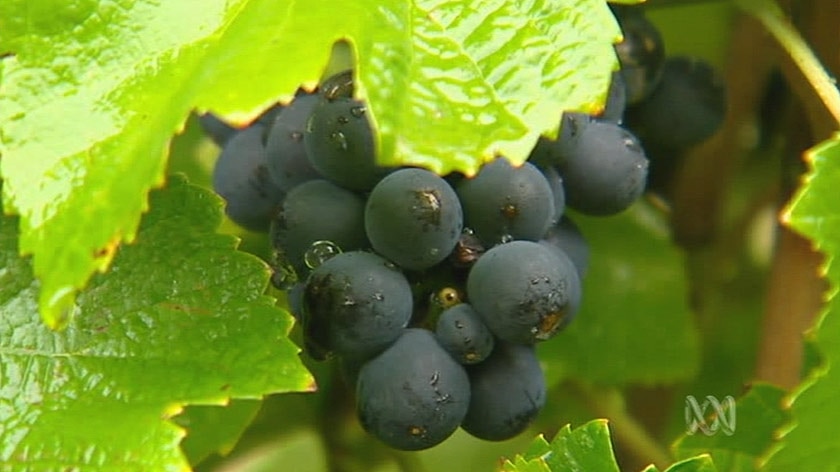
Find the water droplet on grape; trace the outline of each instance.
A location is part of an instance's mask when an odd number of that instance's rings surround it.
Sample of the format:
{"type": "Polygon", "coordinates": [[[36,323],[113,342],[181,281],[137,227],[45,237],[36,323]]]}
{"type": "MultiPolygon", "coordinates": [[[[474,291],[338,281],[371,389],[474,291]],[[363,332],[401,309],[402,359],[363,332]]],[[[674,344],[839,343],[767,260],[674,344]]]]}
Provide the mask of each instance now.
{"type": "Polygon", "coordinates": [[[290,138],[295,141],[301,141],[303,137],[303,133],[302,133],[298,131],[294,131],[290,133],[290,138]]]}
{"type": "Polygon", "coordinates": [[[361,118],[366,112],[366,107],[362,106],[354,106],[356,107],[351,107],[350,112],[354,117],[361,118]]]}
{"type": "Polygon", "coordinates": [[[349,123],[349,119],[345,116],[341,115],[337,117],[337,122],[340,124],[345,124],[349,123]]]}
{"type": "Polygon", "coordinates": [[[328,260],[342,252],[339,246],[331,241],[323,240],[312,242],[312,245],[308,248],[304,254],[304,264],[310,269],[315,269],[328,260]]]}
{"type": "Polygon", "coordinates": [[[345,151],[348,150],[348,144],[346,135],[340,131],[336,131],[330,135],[330,139],[336,144],[338,148],[345,151]]]}
{"type": "Polygon", "coordinates": [[[641,153],[643,152],[638,142],[631,137],[627,137],[623,139],[623,143],[626,148],[636,153],[641,153]]]}
{"type": "Polygon", "coordinates": [[[352,96],[353,88],[353,80],[352,71],[347,70],[329,78],[322,86],[324,97],[331,101],[344,97],[348,97],[352,96]]]}
{"type": "Polygon", "coordinates": [[[505,244],[514,241],[514,237],[512,235],[508,234],[505,234],[500,237],[500,243],[503,244],[505,244]]]}

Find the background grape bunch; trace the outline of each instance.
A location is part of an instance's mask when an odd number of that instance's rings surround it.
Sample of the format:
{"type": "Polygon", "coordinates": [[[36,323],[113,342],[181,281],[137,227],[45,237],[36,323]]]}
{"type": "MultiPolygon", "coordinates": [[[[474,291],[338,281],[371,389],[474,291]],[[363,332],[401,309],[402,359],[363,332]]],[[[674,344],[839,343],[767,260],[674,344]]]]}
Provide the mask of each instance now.
{"type": "Polygon", "coordinates": [[[614,76],[603,112],[597,115],[564,112],[557,140],[540,139],[524,166],[514,167],[502,155],[486,163],[476,175],[438,175],[420,168],[389,168],[378,166],[366,104],[353,97],[353,74],[349,70],[328,78],[314,91],[301,90],[288,105],[273,107],[241,131],[208,114],[201,117],[203,127],[223,149],[214,169],[213,187],[226,201],[227,216],[248,230],[269,231],[273,249],[274,285],[289,292],[289,307],[302,326],[306,352],[315,359],[339,358],[346,379],[356,391],[356,411],[364,429],[391,447],[406,450],[428,449],[449,437],[458,427],[483,440],[505,440],[522,432],[546,403],[546,385],[533,345],[552,338],[573,320],[581,304],[581,285],[588,266],[588,246],[566,209],[597,217],[622,213],[644,193],[649,172],[665,181],[684,151],[709,137],[722,122],[725,106],[724,92],[711,67],[697,60],[680,57],[666,59],[660,35],[637,8],[614,7],[626,37],[615,49],[622,67],[614,76]]]}

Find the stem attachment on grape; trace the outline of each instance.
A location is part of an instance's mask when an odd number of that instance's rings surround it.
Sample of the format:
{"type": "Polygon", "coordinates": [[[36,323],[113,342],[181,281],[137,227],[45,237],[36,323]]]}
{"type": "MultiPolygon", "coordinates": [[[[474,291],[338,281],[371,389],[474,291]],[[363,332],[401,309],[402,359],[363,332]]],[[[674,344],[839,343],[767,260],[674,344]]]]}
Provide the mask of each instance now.
{"type": "Polygon", "coordinates": [[[840,128],[840,92],[836,85],[836,80],[830,77],[814,53],[796,29],[792,26],[775,0],[736,0],[737,6],[754,17],[767,29],[789,55],[794,62],[801,71],[837,124],[840,128]]]}

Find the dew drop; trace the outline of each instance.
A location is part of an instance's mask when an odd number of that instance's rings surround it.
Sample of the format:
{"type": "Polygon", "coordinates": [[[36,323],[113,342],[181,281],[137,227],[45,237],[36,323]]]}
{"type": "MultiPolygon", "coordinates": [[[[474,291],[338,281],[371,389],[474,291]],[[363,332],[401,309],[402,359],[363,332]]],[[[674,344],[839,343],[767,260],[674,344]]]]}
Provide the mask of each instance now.
{"type": "Polygon", "coordinates": [[[290,133],[290,138],[294,141],[298,142],[302,140],[303,138],[303,133],[298,131],[294,131],[290,133]]]}
{"type": "Polygon", "coordinates": [[[336,145],[340,149],[345,151],[348,150],[348,144],[346,135],[339,131],[331,133],[330,138],[336,145]]]}
{"type": "Polygon", "coordinates": [[[501,236],[500,241],[501,244],[505,244],[514,241],[514,237],[512,235],[508,234],[505,234],[501,236]]]}
{"type": "Polygon", "coordinates": [[[354,106],[356,107],[351,107],[350,112],[354,117],[361,118],[366,112],[366,107],[362,106],[354,106]]]}
{"type": "Polygon", "coordinates": [[[342,116],[338,116],[337,121],[340,124],[345,124],[349,123],[349,119],[345,116],[341,115],[342,116]]]}
{"type": "Polygon", "coordinates": [[[339,246],[331,241],[325,240],[320,240],[312,243],[312,245],[308,248],[304,254],[304,262],[307,267],[314,270],[326,261],[342,252],[339,246]]]}
{"type": "Polygon", "coordinates": [[[641,148],[637,142],[631,138],[628,137],[623,140],[623,145],[624,143],[625,148],[636,153],[641,153],[643,152],[641,148]]]}

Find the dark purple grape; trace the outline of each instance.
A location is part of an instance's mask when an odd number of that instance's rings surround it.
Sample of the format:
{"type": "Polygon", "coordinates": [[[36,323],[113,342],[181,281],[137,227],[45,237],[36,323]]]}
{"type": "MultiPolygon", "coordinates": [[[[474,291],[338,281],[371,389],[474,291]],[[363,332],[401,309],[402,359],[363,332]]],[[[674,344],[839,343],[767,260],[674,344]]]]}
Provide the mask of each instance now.
{"type": "Polygon", "coordinates": [[[533,346],[520,345],[499,342],[490,356],[484,362],[468,367],[471,392],[471,398],[469,408],[461,427],[470,434],[481,439],[493,441],[500,441],[512,438],[525,430],[546,403],[546,383],[533,346]]]}
{"type": "Polygon", "coordinates": [[[304,331],[311,356],[322,359],[333,351],[338,355],[356,359],[368,358],[381,352],[397,339],[411,318],[413,304],[411,288],[404,275],[391,263],[375,254],[358,251],[342,253],[329,259],[312,271],[307,280],[303,300],[305,314],[304,321],[304,331]]]}
{"type": "Polygon", "coordinates": [[[658,30],[646,17],[639,7],[622,6],[613,7],[625,39],[614,47],[618,56],[626,89],[626,100],[628,104],[639,103],[649,95],[659,82],[665,57],[664,43],[658,30]]]}
{"type": "Polygon", "coordinates": [[[272,221],[271,230],[271,240],[275,250],[282,253],[298,274],[302,276],[319,264],[330,254],[319,255],[317,244],[333,245],[335,252],[363,249],[369,247],[364,228],[364,199],[356,194],[322,179],[316,179],[301,184],[289,192],[272,221]]]}
{"type": "Polygon", "coordinates": [[[368,198],[365,213],[365,229],[373,247],[376,251],[401,266],[413,270],[426,269],[444,260],[452,251],[459,239],[463,226],[463,218],[461,205],[455,192],[444,179],[431,172],[421,169],[401,169],[387,176],[377,184],[368,198]]]}
{"type": "Polygon", "coordinates": [[[464,418],[470,403],[470,383],[464,368],[458,363],[439,345],[431,332],[421,329],[407,329],[388,349],[365,364],[358,373],[356,394],[357,400],[357,412],[364,429],[393,448],[404,450],[419,450],[429,448],[445,440],[456,430],[464,418]]]}
{"type": "Polygon", "coordinates": [[[317,94],[303,94],[294,98],[290,104],[277,114],[269,130],[266,146],[268,168],[274,181],[279,188],[286,192],[302,183],[319,177],[318,173],[313,167],[307,155],[303,140],[304,133],[307,121],[313,109],[319,98],[317,94]]]}
{"type": "Polygon", "coordinates": [[[567,206],[584,213],[598,216],[616,214],[626,209],[639,198],[644,191],[648,172],[648,161],[638,139],[632,134],[617,124],[595,120],[579,114],[564,114],[563,127],[560,139],[554,143],[555,149],[554,157],[558,170],[563,178],[567,206]]]}
{"type": "Polygon", "coordinates": [[[552,218],[552,224],[559,222],[564,213],[566,204],[565,203],[565,192],[563,184],[563,179],[555,167],[548,165],[550,166],[541,167],[540,169],[549,184],[554,200],[554,212],[552,218]]]}
{"type": "Polygon", "coordinates": [[[494,337],[481,318],[468,303],[459,303],[446,309],[441,313],[435,328],[435,332],[440,345],[458,361],[463,364],[474,364],[482,361],[490,355],[494,345],[494,337]]]}
{"type": "Polygon", "coordinates": [[[588,244],[577,226],[568,216],[564,216],[558,223],[549,229],[541,243],[552,249],[558,249],[573,262],[581,281],[588,270],[589,252],[588,244]]]}
{"type": "Polygon", "coordinates": [[[265,149],[261,140],[263,129],[262,125],[254,125],[239,132],[227,141],[215,165],[213,173],[213,189],[226,201],[225,212],[234,222],[248,229],[256,231],[267,231],[271,218],[278,208],[285,194],[273,184],[266,165],[265,149]]]}
{"type": "Polygon", "coordinates": [[[665,62],[661,79],[658,86],[645,101],[629,109],[626,116],[627,126],[633,130],[647,147],[676,152],[682,151],[698,144],[707,139],[719,129],[723,122],[727,108],[725,88],[722,79],[711,65],[701,59],[686,57],[672,57],[665,62]]]}
{"type": "Polygon", "coordinates": [[[312,111],[304,135],[304,143],[307,155],[312,165],[321,175],[339,185],[352,190],[362,191],[371,190],[387,171],[377,165],[373,133],[368,117],[366,104],[351,98],[338,97],[332,100],[321,98],[312,111]]]}
{"type": "Polygon", "coordinates": [[[493,334],[506,341],[525,344],[549,339],[569,323],[576,313],[580,303],[581,291],[580,281],[574,265],[570,260],[558,257],[555,251],[538,243],[529,241],[515,241],[493,247],[479,258],[470,270],[467,282],[467,298],[493,334]]]}
{"type": "Polygon", "coordinates": [[[497,158],[483,166],[473,178],[465,179],[457,184],[456,190],[463,206],[465,225],[473,230],[485,247],[489,247],[509,239],[537,240],[541,238],[551,223],[555,212],[554,204],[555,198],[548,182],[541,172],[532,164],[527,162],[519,167],[513,167],[506,158],[497,158]]]}

